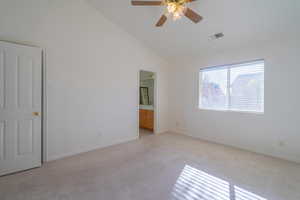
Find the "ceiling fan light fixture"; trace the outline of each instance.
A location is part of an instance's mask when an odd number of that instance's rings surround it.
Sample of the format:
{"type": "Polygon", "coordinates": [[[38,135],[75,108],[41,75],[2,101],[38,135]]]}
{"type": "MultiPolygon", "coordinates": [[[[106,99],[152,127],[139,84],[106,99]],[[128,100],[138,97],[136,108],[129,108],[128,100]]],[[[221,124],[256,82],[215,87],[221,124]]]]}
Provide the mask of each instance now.
{"type": "Polygon", "coordinates": [[[167,8],[167,12],[172,15],[173,19],[173,20],[177,20],[183,17],[184,15],[185,10],[186,8],[185,1],[179,0],[180,1],[172,0],[166,0],[165,5],[166,3],[167,8]]]}
{"type": "Polygon", "coordinates": [[[167,20],[169,16],[173,18],[173,20],[177,20],[183,17],[184,16],[186,17],[193,22],[196,23],[200,22],[200,21],[204,18],[191,9],[186,6],[187,4],[198,0],[156,0],[152,1],[146,0],[148,1],[142,0],[132,0],[131,3],[134,6],[163,6],[165,7],[165,11],[163,15],[161,16],[156,24],[156,27],[162,27],[165,23],[167,20]]]}
{"type": "Polygon", "coordinates": [[[182,16],[180,13],[176,12],[174,13],[173,14],[173,20],[175,21],[181,18],[182,16]]]}
{"type": "Polygon", "coordinates": [[[177,8],[177,7],[176,3],[167,3],[167,9],[169,13],[173,13],[176,12],[177,8]]]}

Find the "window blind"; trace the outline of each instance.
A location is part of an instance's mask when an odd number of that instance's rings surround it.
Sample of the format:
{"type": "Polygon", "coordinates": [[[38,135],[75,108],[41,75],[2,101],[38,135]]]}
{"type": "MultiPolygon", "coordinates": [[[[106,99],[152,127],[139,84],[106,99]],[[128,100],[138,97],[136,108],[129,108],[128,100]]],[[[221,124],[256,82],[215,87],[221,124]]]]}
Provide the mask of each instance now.
{"type": "Polygon", "coordinates": [[[264,60],[258,60],[258,61],[229,65],[205,68],[200,70],[199,81],[200,87],[199,104],[199,108],[207,109],[220,110],[245,111],[264,112],[264,60]]]}

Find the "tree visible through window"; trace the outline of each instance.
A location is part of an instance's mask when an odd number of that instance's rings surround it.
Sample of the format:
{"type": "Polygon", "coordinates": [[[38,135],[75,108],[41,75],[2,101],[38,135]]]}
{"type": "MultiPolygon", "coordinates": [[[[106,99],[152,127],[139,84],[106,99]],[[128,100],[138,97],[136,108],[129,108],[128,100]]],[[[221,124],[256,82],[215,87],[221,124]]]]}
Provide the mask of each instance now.
{"type": "Polygon", "coordinates": [[[216,67],[206,68],[201,70],[199,78],[200,84],[199,108],[207,109],[220,110],[247,111],[264,112],[264,60],[259,61],[251,62],[240,64],[216,67]]]}

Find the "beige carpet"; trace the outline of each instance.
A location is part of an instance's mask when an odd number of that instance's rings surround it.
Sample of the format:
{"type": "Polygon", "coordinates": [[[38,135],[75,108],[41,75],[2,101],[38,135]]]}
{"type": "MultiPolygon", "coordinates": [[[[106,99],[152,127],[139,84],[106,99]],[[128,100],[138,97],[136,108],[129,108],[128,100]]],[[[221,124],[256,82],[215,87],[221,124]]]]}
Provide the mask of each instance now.
{"type": "Polygon", "coordinates": [[[6,200],[137,200],[216,200],[300,200],[300,165],[290,162],[203,141],[184,136],[172,134],[163,134],[144,137],[139,140],[75,156],[61,160],[48,163],[41,168],[32,170],[17,174],[0,178],[0,200],[6,200]]]}
{"type": "Polygon", "coordinates": [[[152,131],[145,129],[140,128],[139,131],[139,135],[141,139],[141,137],[150,136],[154,134],[152,131]]]}

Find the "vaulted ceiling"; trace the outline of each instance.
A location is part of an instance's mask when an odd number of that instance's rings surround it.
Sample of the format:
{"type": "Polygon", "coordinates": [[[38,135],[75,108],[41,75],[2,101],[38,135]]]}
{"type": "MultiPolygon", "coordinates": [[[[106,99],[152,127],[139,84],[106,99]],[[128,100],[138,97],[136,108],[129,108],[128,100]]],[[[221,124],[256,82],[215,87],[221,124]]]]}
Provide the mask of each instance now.
{"type": "Polygon", "coordinates": [[[264,42],[297,37],[300,33],[300,0],[198,0],[188,5],[193,9],[203,16],[204,20],[197,25],[185,18],[175,21],[170,18],[162,28],[155,27],[155,24],[163,12],[163,7],[151,6],[142,7],[138,6],[133,7],[130,0],[87,0],[102,13],[105,17],[109,19],[142,42],[161,56],[169,59],[173,59],[179,56],[197,56],[211,52],[233,48],[258,42],[264,42]],[[218,32],[223,32],[225,37],[219,40],[212,40],[208,37],[218,32]]]}

